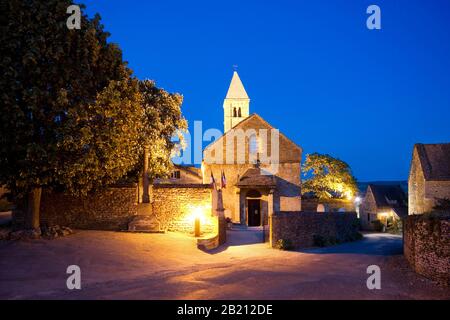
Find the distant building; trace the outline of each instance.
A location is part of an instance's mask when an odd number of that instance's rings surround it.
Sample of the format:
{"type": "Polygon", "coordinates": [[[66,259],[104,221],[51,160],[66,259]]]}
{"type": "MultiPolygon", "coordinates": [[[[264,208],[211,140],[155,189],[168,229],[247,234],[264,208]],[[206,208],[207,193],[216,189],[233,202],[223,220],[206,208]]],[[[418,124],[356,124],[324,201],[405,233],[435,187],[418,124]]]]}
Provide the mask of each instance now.
{"type": "Polygon", "coordinates": [[[366,192],[360,206],[360,218],[363,229],[368,230],[372,230],[375,228],[374,221],[379,221],[387,227],[404,217],[408,215],[408,210],[407,206],[408,202],[406,195],[400,185],[377,185],[369,184],[366,192]]]}
{"type": "Polygon", "coordinates": [[[444,143],[440,144],[415,144],[413,153],[408,182],[409,196],[409,214],[420,214],[432,211],[434,207],[439,199],[450,199],[450,143],[444,143]]]}
{"type": "Polygon", "coordinates": [[[159,178],[154,180],[153,183],[158,184],[201,184],[202,180],[201,169],[194,166],[175,165],[170,174],[168,178],[159,178]]]}

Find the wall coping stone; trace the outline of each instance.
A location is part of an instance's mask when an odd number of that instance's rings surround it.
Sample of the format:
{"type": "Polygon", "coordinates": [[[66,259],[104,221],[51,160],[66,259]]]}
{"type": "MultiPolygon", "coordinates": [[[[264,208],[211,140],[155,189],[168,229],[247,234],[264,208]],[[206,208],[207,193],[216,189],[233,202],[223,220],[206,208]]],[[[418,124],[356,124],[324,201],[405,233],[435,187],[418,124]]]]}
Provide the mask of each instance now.
{"type": "Polygon", "coordinates": [[[155,188],[206,188],[211,189],[211,184],[153,184],[152,187],[155,188]]]}

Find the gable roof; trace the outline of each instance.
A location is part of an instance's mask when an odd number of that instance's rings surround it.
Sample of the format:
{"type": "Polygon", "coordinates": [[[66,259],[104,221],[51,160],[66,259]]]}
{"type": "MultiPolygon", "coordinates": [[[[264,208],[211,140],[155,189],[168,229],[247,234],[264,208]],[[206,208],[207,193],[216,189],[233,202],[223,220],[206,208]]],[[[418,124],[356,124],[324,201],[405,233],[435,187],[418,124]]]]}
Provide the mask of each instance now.
{"type": "Polygon", "coordinates": [[[194,176],[200,178],[202,178],[201,173],[201,169],[194,166],[180,165],[174,165],[174,168],[178,170],[181,170],[194,176]]]}
{"type": "Polygon", "coordinates": [[[249,99],[249,98],[237,72],[235,70],[232,77],[232,78],[226,97],[226,99],[249,99]]]}
{"type": "MultiPolygon", "coordinates": [[[[268,127],[272,129],[274,129],[275,128],[271,125],[265,120],[262,117],[255,113],[254,113],[249,116],[237,124],[228,131],[224,133],[221,137],[213,141],[208,145],[204,148],[204,151],[208,149],[218,142],[223,140],[223,139],[230,131],[234,129],[238,129],[241,127],[245,126],[246,123],[253,119],[257,119],[260,121],[268,127]]],[[[279,133],[280,138],[284,138],[285,139],[296,148],[302,151],[302,148],[290,139],[284,135],[280,130],[279,133]]]]}
{"type": "Polygon", "coordinates": [[[253,167],[248,169],[240,179],[236,185],[239,187],[272,187],[276,186],[276,182],[274,176],[270,174],[264,174],[261,172],[261,168],[257,167],[253,167]]]}
{"type": "Polygon", "coordinates": [[[404,218],[408,216],[408,208],[406,207],[394,207],[392,208],[395,213],[401,218],[404,218]]]}
{"type": "Polygon", "coordinates": [[[378,208],[396,208],[401,207],[405,208],[408,201],[406,195],[400,185],[377,185],[369,184],[368,188],[370,188],[375,199],[376,204],[378,208]]]}
{"type": "Polygon", "coordinates": [[[425,180],[438,181],[446,181],[450,180],[450,143],[442,143],[440,144],[415,144],[414,148],[417,152],[420,162],[425,179],[425,180]]]}

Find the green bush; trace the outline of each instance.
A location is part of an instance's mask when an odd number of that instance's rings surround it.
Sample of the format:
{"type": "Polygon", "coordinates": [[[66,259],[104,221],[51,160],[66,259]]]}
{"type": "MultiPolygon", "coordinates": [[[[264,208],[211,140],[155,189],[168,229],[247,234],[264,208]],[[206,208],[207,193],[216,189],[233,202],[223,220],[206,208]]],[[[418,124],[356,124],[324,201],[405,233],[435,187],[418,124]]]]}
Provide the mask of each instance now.
{"type": "Polygon", "coordinates": [[[361,221],[359,218],[355,220],[352,223],[352,227],[353,227],[359,230],[360,228],[361,230],[361,221]]]}
{"type": "Polygon", "coordinates": [[[449,212],[450,210],[450,199],[446,198],[436,198],[436,204],[433,208],[433,210],[438,211],[449,212]]]}
{"type": "MultiPolygon", "coordinates": [[[[448,211],[434,211],[423,213],[425,214],[415,215],[413,216],[415,219],[424,220],[435,220],[450,219],[450,210],[446,210],[448,211]]],[[[412,216],[408,216],[408,218],[411,217],[413,217],[412,216]]]]}
{"type": "Polygon", "coordinates": [[[358,231],[355,235],[355,241],[358,241],[363,239],[363,234],[359,232],[358,231]]]}
{"type": "Polygon", "coordinates": [[[349,237],[345,240],[351,242],[360,240],[364,237],[363,236],[360,232],[355,232],[348,236],[349,237]]]}
{"type": "Polygon", "coordinates": [[[351,234],[342,239],[337,238],[333,236],[327,237],[328,236],[317,235],[313,235],[313,242],[314,246],[321,247],[323,247],[342,243],[343,242],[349,242],[361,240],[363,236],[360,232],[356,232],[356,233],[351,234]]]}
{"type": "Polygon", "coordinates": [[[386,231],[389,233],[394,234],[398,234],[402,233],[402,224],[401,220],[394,219],[391,224],[387,227],[386,231]]]}
{"type": "Polygon", "coordinates": [[[293,246],[292,242],[288,239],[279,239],[276,244],[276,248],[282,250],[292,250],[293,248],[293,246]]]}

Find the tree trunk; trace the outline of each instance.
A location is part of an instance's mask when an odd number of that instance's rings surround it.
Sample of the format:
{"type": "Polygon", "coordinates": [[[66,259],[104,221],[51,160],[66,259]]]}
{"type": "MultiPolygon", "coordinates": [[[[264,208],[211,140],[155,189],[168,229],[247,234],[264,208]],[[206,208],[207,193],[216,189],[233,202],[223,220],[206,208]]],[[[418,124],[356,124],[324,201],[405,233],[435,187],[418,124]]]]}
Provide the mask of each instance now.
{"type": "Polygon", "coordinates": [[[149,187],[148,168],[148,159],[149,155],[148,152],[148,147],[145,147],[144,150],[144,159],[143,178],[143,197],[142,202],[144,203],[148,203],[150,202],[149,195],[149,187]]]}
{"type": "Polygon", "coordinates": [[[27,208],[27,213],[25,223],[26,228],[29,229],[38,229],[40,226],[40,208],[42,188],[40,187],[36,187],[31,190],[28,195],[27,208]]]}

